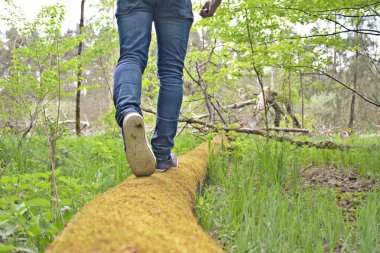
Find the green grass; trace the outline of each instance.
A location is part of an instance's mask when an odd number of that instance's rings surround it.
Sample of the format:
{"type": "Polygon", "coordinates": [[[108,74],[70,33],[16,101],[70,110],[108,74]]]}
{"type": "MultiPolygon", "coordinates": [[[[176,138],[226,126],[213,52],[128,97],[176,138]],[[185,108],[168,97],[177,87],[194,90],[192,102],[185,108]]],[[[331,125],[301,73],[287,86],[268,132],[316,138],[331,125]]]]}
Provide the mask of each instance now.
{"type": "MultiPolygon", "coordinates": [[[[207,183],[202,193],[197,199],[196,212],[200,222],[227,252],[378,252],[380,248],[379,234],[380,214],[379,174],[380,164],[379,139],[355,137],[344,141],[359,148],[352,150],[341,151],[300,148],[284,143],[268,142],[261,138],[242,135],[238,135],[237,139],[217,157],[210,158],[210,171],[207,183]],[[336,190],[319,187],[315,189],[302,187],[300,171],[311,165],[318,167],[331,166],[357,172],[362,179],[371,179],[374,186],[373,192],[361,192],[354,195],[344,195],[336,190]],[[342,209],[337,203],[337,198],[355,196],[357,205],[353,211],[356,216],[356,222],[346,222],[342,214],[342,209]]],[[[45,137],[35,136],[30,143],[30,151],[25,153],[25,144],[21,149],[17,149],[17,143],[11,136],[1,136],[0,141],[0,162],[11,161],[7,171],[0,181],[0,252],[38,252],[43,250],[63,227],[50,200],[54,200],[51,191],[47,141],[45,137]]],[[[79,138],[70,136],[62,137],[58,142],[57,157],[57,177],[62,210],[66,223],[86,203],[99,193],[103,192],[119,183],[131,174],[126,164],[121,135],[115,134],[79,138]]],[[[180,154],[192,149],[203,141],[191,135],[182,135],[176,139],[175,153],[180,154]]]]}
{"type": "MultiPolygon", "coordinates": [[[[17,142],[12,136],[4,135],[0,139],[0,164],[10,161],[6,174],[0,179],[0,252],[40,252],[53,240],[55,235],[64,228],[56,211],[54,196],[51,192],[49,157],[49,153],[46,136],[35,136],[31,139],[29,152],[25,152],[26,142],[21,148],[17,148],[17,142]]],[[[77,137],[69,136],[63,137],[58,140],[56,170],[60,202],[66,224],[79,209],[98,194],[116,185],[128,177],[131,173],[127,166],[121,136],[117,134],[105,134],[100,136],[84,137],[77,137]]],[[[191,135],[185,135],[177,137],[174,152],[180,154],[198,145],[202,141],[191,135]]]]}
{"type": "Polygon", "coordinates": [[[263,138],[259,138],[240,135],[221,155],[210,159],[210,171],[207,183],[202,193],[197,200],[196,211],[200,222],[227,252],[380,252],[380,201],[379,184],[380,162],[379,140],[354,139],[348,141],[362,148],[347,151],[319,150],[312,148],[297,148],[286,143],[266,142],[263,138]],[[375,190],[369,193],[360,193],[364,198],[356,207],[357,222],[346,222],[342,214],[342,209],[337,203],[337,198],[341,193],[335,190],[319,187],[315,189],[302,187],[300,171],[307,166],[325,166],[329,164],[345,170],[357,172],[361,178],[372,179],[375,190]],[[363,147],[367,145],[373,145],[370,149],[363,147]]]}

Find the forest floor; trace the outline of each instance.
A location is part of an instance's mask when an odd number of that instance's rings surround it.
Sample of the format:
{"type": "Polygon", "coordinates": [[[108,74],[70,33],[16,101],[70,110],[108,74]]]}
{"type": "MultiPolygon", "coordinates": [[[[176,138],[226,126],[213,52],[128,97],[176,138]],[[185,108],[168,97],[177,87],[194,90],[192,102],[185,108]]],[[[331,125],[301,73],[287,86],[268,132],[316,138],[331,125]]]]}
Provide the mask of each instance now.
{"type": "Polygon", "coordinates": [[[360,206],[362,202],[374,186],[374,182],[369,178],[358,178],[358,174],[351,170],[339,169],[334,165],[327,165],[324,167],[313,167],[305,168],[300,174],[302,178],[302,185],[305,189],[310,188],[316,190],[320,187],[326,189],[331,189],[338,193],[336,197],[337,203],[342,210],[343,217],[345,221],[355,222],[357,219],[357,210],[360,206]]]}
{"type": "MultiPolygon", "coordinates": [[[[250,252],[254,251],[273,252],[378,252],[380,248],[380,183],[380,138],[371,138],[353,137],[343,142],[359,147],[354,149],[342,151],[295,147],[291,144],[268,141],[260,137],[237,135],[229,147],[218,156],[210,158],[209,176],[204,188],[197,198],[196,213],[200,223],[226,252],[250,252]]],[[[64,227],[51,201],[55,199],[51,192],[47,139],[36,135],[30,142],[28,155],[25,155],[25,144],[21,149],[17,149],[17,142],[10,136],[0,137],[0,161],[12,159],[6,173],[0,180],[0,252],[38,252],[43,250],[64,227]]],[[[58,142],[57,163],[57,175],[61,206],[65,223],[85,204],[99,194],[117,185],[131,174],[126,164],[122,141],[118,133],[110,133],[97,136],[76,138],[71,136],[62,137],[58,142]]],[[[176,146],[174,153],[181,154],[194,148],[203,141],[193,135],[185,134],[176,138],[176,146]]]]}

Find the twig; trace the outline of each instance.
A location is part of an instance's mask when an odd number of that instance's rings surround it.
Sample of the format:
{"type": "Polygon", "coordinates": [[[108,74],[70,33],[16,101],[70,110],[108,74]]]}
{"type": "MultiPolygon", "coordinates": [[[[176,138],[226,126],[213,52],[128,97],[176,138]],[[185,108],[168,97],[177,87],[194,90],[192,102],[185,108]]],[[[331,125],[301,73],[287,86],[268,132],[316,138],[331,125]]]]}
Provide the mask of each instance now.
{"type": "Polygon", "coordinates": [[[189,123],[186,123],[179,133],[178,132],[177,136],[181,135],[183,131],[184,131],[188,124],[189,123]]]}

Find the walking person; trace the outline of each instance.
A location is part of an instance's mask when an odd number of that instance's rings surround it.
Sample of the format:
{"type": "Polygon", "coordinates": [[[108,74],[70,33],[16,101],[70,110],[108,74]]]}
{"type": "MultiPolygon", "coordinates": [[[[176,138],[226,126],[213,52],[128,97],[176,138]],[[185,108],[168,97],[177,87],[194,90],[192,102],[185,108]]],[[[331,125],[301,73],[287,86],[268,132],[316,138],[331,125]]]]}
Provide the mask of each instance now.
{"type": "MultiPolygon", "coordinates": [[[[120,48],[120,57],[114,74],[114,102],[116,109],[116,119],[118,124],[122,129],[127,161],[133,173],[137,176],[148,176],[155,172],[163,172],[172,167],[178,166],[178,158],[171,151],[174,145],[174,140],[177,130],[178,121],[183,94],[183,70],[190,30],[193,22],[193,16],[191,0],[117,0],[117,6],[116,15],[118,28],[120,48]],[[140,107],[141,99],[142,76],[147,65],[149,47],[151,40],[152,23],[154,22],[157,39],[157,56],[158,76],[160,83],[157,105],[157,114],[155,130],[151,141],[152,149],[150,147],[146,137],[145,126],[140,107]]],[[[212,0],[206,2],[199,14],[204,18],[213,16],[222,0],[212,0]]]]}

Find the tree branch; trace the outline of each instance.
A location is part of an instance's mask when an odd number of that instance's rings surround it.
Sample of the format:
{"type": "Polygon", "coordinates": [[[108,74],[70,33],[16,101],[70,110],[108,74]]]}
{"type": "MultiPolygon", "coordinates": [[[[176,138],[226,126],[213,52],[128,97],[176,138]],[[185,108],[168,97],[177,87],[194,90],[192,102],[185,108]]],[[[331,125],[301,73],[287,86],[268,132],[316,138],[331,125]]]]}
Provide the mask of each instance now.
{"type": "Polygon", "coordinates": [[[299,68],[304,68],[311,69],[318,72],[319,73],[308,73],[310,74],[323,75],[330,78],[344,87],[348,89],[357,95],[365,101],[369,103],[378,107],[380,107],[380,103],[379,103],[377,98],[375,96],[375,101],[367,97],[366,95],[359,92],[355,89],[344,83],[336,78],[325,72],[319,69],[313,67],[307,66],[295,66],[299,68]]]}

